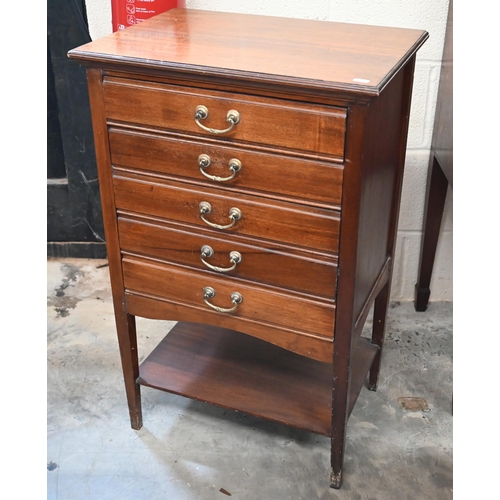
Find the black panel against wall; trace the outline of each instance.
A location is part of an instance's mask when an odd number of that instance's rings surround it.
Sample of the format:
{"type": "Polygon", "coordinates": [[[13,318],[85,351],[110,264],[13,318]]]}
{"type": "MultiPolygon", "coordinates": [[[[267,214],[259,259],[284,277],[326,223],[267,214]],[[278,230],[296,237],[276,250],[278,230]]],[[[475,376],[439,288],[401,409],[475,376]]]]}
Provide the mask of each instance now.
{"type": "Polygon", "coordinates": [[[90,41],[85,12],[85,0],[48,0],[48,16],[47,107],[48,128],[47,181],[47,242],[48,256],[101,258],[106,256],[100,198],[85,69],[77,63],[67,58],[67,51],[90,41]]]}
{"type": "Polygon", "coordinates": [[[66,172],[60,126],[58,113],[57,98],[55,87],[54,75],[51,62],[50,51],[50,40],[47,38],[47,179],[61,179],[66,177],[66,172]]]}

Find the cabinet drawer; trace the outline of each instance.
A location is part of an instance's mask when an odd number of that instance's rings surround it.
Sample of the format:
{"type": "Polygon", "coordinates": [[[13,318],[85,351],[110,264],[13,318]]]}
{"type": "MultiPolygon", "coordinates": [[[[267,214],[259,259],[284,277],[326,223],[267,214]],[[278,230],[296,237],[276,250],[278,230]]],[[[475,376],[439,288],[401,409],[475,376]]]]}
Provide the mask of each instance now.
{"type": "Polygon", "coordinates": [[[151,83],[112,77],[104,77],[105,110],[107,118],[124,122],[190,133],[222,140],[239,141],[255,144],[280,147],[295,150],[302,150],[342,158],[344,153],[344,140],[346,124],[346,110],[342,108],[297,103],[292,101],[261,98],[213,91],[185,88],[156,83],[151,83]],[[208,118],[198,121],[206,127],[220,130],[228,128],[229,124],[226,120],[229,111],[236,110],[239,114],[240,120],[229,132],[222,134],[213,134],[202,129],[195,121],[196,108],[201,105],[208,109],[208,118]]]}
{"type": "Polygon", "coordinates": [[[332,299],[335,293],[336,271],[336,262],[333,258],[318,260],[297,251],[286,250],[269,244],[264,247],[253,245],[251,240],[235,236],[219,237],[210,231],[200,230],[193,233],[180,228],[156,222],[136,220],[129,218],[119,217],[118,221],[120,246],[123,250],[182,264],[222,276],[236,277],[318,295],[332,299]],[[214,251],[212,256],[203,256],[201,250],[207,245],[214,251]],[[231,252],[238,252],[241,260],[237,257],[231,262],[231,252]],[[214,270],[208,266],[215,266],[223,269],[222,271],[214,270]],[[225,272],[234,265],[234,269],[225,272]]]}
{"type": "Polygon", "coordinates": [[[226,277],[217,276],[202,272],[192,271],[185,268],[142,260],[127,256],[122,259],[124,284],[127,292],[144,294],[207,311],[217,315],[228,315],[263,324],[276,325],[294,330],[302,330],[309,333],[332,338],[333,330],[335,306],[324,302],[307,299],[290,294],[282,293],[226,277]],[[215,290],[215,296],[206,300],[214,306],[229,310],[235,306],[231,301],[231,295],[235,292],[239,293],[243,299],[232,312],[218,312],[204,301],[204,290],[207,286],[215,290]]]}
{"type": "Polygon", "coordinates": [[[225,226],[233,224],[229,229],[213,229],[218,234],[240,234],[318,250],[329,253],[338,252],[339,214],[331,210],[303,206],[290,203],[266,200],[256,197],[244,195],[231,196],[209,188],[200,189],[188,188],[183,183],[167,182],[153,182],[144,180],[138,176],[127,176],[115,174],[113,178],[116,208],[120,209],[150,215],[212,229],[210,223],[225,226]],[[200,203],[210,203],[211,213],[203,215],[203,221],[200,214],[200,203]],[[241,211],[241,219],[234,221],[228,217],[234,207],[241,211]]]}
{"type": "Polygon", "coordinates": [[[275,154],[269,154],[191,140],[157,136],[152,134],[134,133],[112,127],[109,134],[112,164],[121,166],[206,182],[210,185],[241,190],[253,190],[319,202],[325,204],[340,205],[342,184],[343,166],[323,162],[306,160],[275,154]],[[229,167],[234,158],[241,164],[235,173],[229,167]],[[207,160],[201,155],[207,155],[209,159],[209,167],[200,166],[200,158],[207,160]],[[213,175],[226,180],[217,180],[206,178],[213,175]]]}

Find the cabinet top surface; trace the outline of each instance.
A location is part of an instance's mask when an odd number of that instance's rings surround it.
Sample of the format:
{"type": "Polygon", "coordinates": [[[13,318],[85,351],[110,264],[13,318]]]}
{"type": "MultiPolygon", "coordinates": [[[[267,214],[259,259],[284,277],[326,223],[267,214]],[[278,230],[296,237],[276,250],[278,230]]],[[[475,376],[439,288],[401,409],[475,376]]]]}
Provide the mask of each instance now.
{"type": "Polygon", "coordinates": [[[309,20],[228,13],[177,8],[158,15],[146,21],[94,41],[70,51],[68,56],[91,64],[111,64],[127,68],[138,67],[148,69],[178,71],[192,74],[251,79],[280,84],[297,84],[306,83],[314,87],[352,91],[359,93],[376,95],[398,70],[418,49],[428,37],[427,31],[309,20]]]}

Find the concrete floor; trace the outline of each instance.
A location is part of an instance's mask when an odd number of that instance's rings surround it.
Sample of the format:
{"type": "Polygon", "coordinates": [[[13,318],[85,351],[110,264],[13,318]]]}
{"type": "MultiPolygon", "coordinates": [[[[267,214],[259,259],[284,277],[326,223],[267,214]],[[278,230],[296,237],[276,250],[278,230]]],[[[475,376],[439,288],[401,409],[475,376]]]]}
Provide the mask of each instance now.
{"type": "MultiPolygon", "coordinates": [[[[349,421],[342,490],[329,489],[329,439],[148,388],[142,388],[144,426],[139,432],[130,428],[117,344],[106,261],[78,259],[48,259],[48,400],[47,479],[48,499],[137,500],[208,500],[232,497],[245,500],[318,499],[361,500],[435,500],[452,499],[452,303],[431,303],[426,313],[415,313],[412,303],[390,304],[386,345],[378,392],[363,389],[349,421]],[[422,397],[428,402],[429,411],[407,411],[397,403],[400,397],[422,397]]],[[[142,360],[172,326],[172,322],[157,322],[138,318],[139,353],[142,360]]]]}

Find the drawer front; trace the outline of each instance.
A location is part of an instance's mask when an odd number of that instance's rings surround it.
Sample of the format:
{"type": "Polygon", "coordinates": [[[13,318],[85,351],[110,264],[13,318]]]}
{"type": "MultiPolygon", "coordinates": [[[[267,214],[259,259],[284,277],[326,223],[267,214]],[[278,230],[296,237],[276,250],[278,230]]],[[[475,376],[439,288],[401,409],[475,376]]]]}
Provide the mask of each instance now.
{"type": "Polygon", "coordinates": [[[344,144],[346,124],[346,109],[340,108],[297,103],[292,101],[261,98],[221,92],[185,88],[156,83],[149,83],[105,76],[103,83],[106,115],[109,119],[189,133],[222,140],[241,141],[254,144],[306,151],[342,158],[344,153],[344,144]],[[236,110],[239,114],[239,122],[228,132],[221,134],[208,132],[195,122],[195,116],[198,106],[205,106],[208,111],[207,119],[199,120],[200,125],[213,129],[222,130],[229,128],[230,124],[226,119],[229,111],[236,110]]]}
{"type": "Polygon", "coordinates": [[[241,190],[256,190],[271,195],[275,194],[319,202],[323,204],[340,205],[342,184],[343,166],[323,162],[306,160],[275,154],[269,154],[200,142],[195,140],[177,139],[142,133],[134,133],[124,130],[112,128],[109,133],[112,164],[115,165],[206,182],[210,185],[241,190]],[[241,164],[235,173],[229,168],[234,158],[241,164]],[[200,166],[200,156],[206,160],[202,155],[207,155],[209,159],[209,167],[200,166]],[[218,177],[224,180],[211,179],[206,176],[218,177]]]}
{"type": "Polygon", "coordinates": [[[310,293],[332,299],[335,293],[336,273],[336,261],[332,258],[328,260],[313,259],[298,252],[287,251],[271,245],[261,247],[253,245],[250,240],[235,236],[226,238],[214,236],[213,232],[202,230],[193,233],[173,226],[121,217],[118,220],[120,246],[123,250],[182,264],[219,275],[234,277],[310,293]],[[213,251],[213,255],[207,257],[207,244],[213,251]],[[201,249],[205,249],[204,256],[201,249]]]}
{"type": "Polygon", "coordinates": [[[257,323],[275,325],[294,330],[302,330],[309,333],[332,338],[333,333],[335,305],[307,299],[246,283],[226,277],[221,277],[202,272],[193,271],[175,266],[145,261],[126,256],[123,260],[123,270],[124,284],[127,292],[146,294],[189,306],[218,315],[228,315],[257,323]],[[239,293],[243,299],[232,312],[217,312],[209,304],[223,309],[233,309],[235,305],[231,300],[231,295],[235,292],[239,293]],[[207,286],[215,290],[215,297],[206,299],[209,305],[204,301],[204,290],[207,286]]]}
{"type": "Polygon", "coordinates": [[[202,190],[187,188],[182,183],[168,182],[152,182],[144,180],[138,176],[124,176],[115,174],[113,178],[116,208],[159,217],[212,229],[212,223],[223,226],[234,225],[225,229],[213,229],[220,234],[239,234],[276,241],[296,246],[301,246],[330,253],[338,251],[339,218],[337,213],[330,210],[311,207],[304,207],[290,203],[273,201],[269,200],[265,203],[257,197],[242,195],[230,196],[213,189],[206,188],[202,190]],[[211,207],[211,213],[200,215],[200,203],[204,204],[208,203],[211,207]],[[242,213],[240,220],[232,220],[229,215],[234,207],[242,213]]]}

